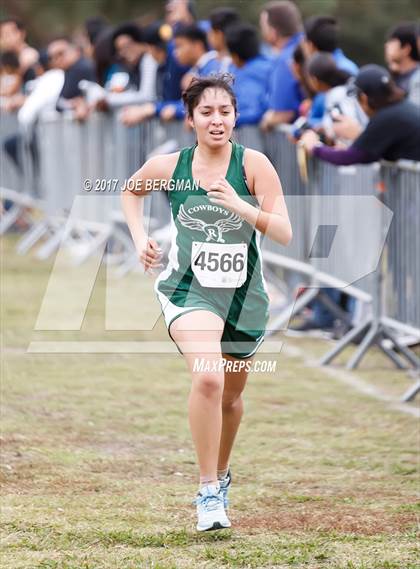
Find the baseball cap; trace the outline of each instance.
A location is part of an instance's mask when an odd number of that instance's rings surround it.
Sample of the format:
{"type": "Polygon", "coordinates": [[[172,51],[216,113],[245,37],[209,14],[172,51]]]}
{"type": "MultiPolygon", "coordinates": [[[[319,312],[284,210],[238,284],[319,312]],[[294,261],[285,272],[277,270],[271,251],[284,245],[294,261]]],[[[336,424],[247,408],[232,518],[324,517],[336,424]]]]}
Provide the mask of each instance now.
{"type": "Polygon", "coordinates": [[[356,77],[350,78],[347,91],[349,95],[356,95],[358,91],[363,93],[370,97],[385,95],[389,92],[391,83],[391,76],[387,69],[381,66],[374,64],[369,64],[360,68],[360,69],[356,77]]]}

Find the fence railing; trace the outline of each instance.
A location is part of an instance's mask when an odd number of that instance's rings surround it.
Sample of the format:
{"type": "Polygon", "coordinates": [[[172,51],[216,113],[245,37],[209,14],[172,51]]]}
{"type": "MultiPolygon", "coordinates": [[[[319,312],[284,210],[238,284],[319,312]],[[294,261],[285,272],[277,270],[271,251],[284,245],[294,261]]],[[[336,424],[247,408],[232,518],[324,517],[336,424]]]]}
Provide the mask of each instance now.
{"type": "MultiPolygon", "coordinates": [[[[263,243],[265,264],[287,295],[287,303],[273,315],[274,329],[286,325],[291,316],[319,294],[322,302],[322,287],[342,288],[346,293],[370,307],[364,314],[363,324],[369,318],[380,319],[384,326],[420,336],[420,163],[412,163],[335,167],[317,160],[310,160],[308,181],[302,180],[295,146],[281,130],[264,135],[255,127],[243,127],[235,131],[235,139],[247,146],[262,151],[271,159],[281,179],[293,227],[293,242],[286,248],[267,240],[263,243]],[[308,286],[306,293],[296,301],[294,295],[298,282],[308,286]]],[[[18,210],[27,211],[29,197],[44,213],[44,218],[33,227],[17,247],[22,254],[43,237],[40,258],[51,254],[70,233],[63,233],[63,220],[68,219],[70,210],[79,238],[90,231],[90,245],[78,259],[79,263],[95,251],[95,246],[112,237],[125,252],[119,258],[123,266],[130,268],[129,256],[134,259],[122,218],[118,193],[119,186],[154,152],[170,152],[193,142],[195,136],[178,122],[165,124],[153,120],[131,128],[123,127],[117,114],[95,114],[86,123],[78,123],[67,117],[54,114],[38,124],[33,134],[20,139],[21,169],[19,174],[1,147],[0,184],[5,198],[18,210]],[[75,199],[88,194],[90,199],[75,199]],[[93,185],[89,190],[86,179],[93,185]]],[[[168,202],[162,192],[153,192],[147,204],[147,213],[153,229],[169,244],[168,223],[170,218],[168,202]]],[[[2,138],[19,131],[16,119],[11,115],[2,115],[2,138]]],[[[363,343],[361,352],[348,363],[354,368],[369,345],[363,343]]],[[[414,365],[418,365],[418,358],[393,344],[414,365]]],[[[374,341],[382,346],[385,334],[382,330],[374,341]]],[[[394,349],[389,357],[401,364],[394,349]]],[[[8,229],[8,222],[2,225],[2,232],[8,229]]]]}

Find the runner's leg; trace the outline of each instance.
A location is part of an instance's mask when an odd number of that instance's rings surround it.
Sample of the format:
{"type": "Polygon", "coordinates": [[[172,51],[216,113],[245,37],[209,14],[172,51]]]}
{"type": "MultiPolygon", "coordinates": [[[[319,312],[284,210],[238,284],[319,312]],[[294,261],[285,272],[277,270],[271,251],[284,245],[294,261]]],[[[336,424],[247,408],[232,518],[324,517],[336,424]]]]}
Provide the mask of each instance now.
{"type": "Polygon", "coordinates": [[[202,310],[195,310],[177,318],[170,326],[170,334],[182,352],[186,360],[192,376],[192,381],[189,399],[189,420],[191,432],[197,455],[200,472],[200,484],[217,484],[217,464],[222,425],[222,400],[224,380],[223,368],[220,364],[222,357],[220,344],[224,326],[223,319],[210,311],[202,310]],[[202,371],[196,371],[194,361],[205,363],[202,371]]]}
{"type": "Polygon", "coordinates": [[[229,371],[229,368],[225,369],[224,387],[222,399],[222,429],[220,443],[217,471],[227,470],[229,464],[229,460],[234,441],[240,424],[243,413],[243,400],[241,394],[245,387],[248,376],[248,372],[246,369],[246,363],[250,360],[238,360],[223,353],[224,358],[233,364],[238,361],[245,362],[245,367],[238,371],[229,371]]]}

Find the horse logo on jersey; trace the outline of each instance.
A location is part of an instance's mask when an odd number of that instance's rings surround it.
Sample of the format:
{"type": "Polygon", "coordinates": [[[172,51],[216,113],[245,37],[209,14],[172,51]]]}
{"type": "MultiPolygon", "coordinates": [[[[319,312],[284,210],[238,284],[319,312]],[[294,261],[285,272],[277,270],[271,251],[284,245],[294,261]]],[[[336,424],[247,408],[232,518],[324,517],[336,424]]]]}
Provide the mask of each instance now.
{"type": "MultiPolygon", "coordinates": [[[[219,219],[214,223],[209,224],[200,219],[190,216],[185,210],[183,205],[181,205],[178,214],[178,219],[182,225],[196,231],[203,231],[206,236],[206,242],[211,241],[215,241],[219,243],[225,243],[225,241],[222,237],[222,233],[232,230],[238,229],[242,226],[243,220],[240,216],[232,212],[228,217],[219,219]]],[[[213,209],[214,206],[209,206],[213,209]]],[[[222,211],[219,207],[218,210],[222,211]]]]}

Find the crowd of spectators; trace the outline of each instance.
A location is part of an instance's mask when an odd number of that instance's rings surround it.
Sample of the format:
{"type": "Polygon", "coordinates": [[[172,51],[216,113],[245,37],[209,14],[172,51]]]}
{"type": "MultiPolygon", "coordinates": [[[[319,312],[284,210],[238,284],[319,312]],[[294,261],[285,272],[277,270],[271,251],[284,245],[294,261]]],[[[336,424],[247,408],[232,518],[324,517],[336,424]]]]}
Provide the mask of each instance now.
{"type": "MultiPolygon", "coordinates": [[[[169,0],[165,5],[165,18],[142,27],[133,21],[113,26],[101,17],[90,18],[85,24],[83,33],[68,37],[54,37],[44,48],[37,50],[27,44],[25,28],[19,20],[11,17],[0,22],[0,104],[2,112],[17,112],[22,129],[30,130],[44,112],[71,113],[75,120],[84,121],[94,112],[117,112],[123,125],[132,126],[153,117],[166,121],[184,121],[185,115],[181,94],[193,76],[204,76],[214,73],[230,73],[234,79],[233,87],[238,101],[237,127],[255,125],[265,132],[282,125],[292,140],[305,148],[307,153],[337,165],[374,162],[379,159],[420,161],[420,44],[418,23],[402,22],[393,27],[384,38],[384,65],[370,64],[360,67],[341,50],[338,21],[330,15],[313,16],[304,20],[296,4],[290,0],[273,0],[262,7],[258,27],[244,21],[234,7],[217,8],[210,12],[207,20],[198,20],[193,1],[169,0]]],[[[2,143],[19,169],[18,142],[21,133],[17,133],[2,143]]]]}
{"type": "Polygon", "coordinates": [[[335,163],[365,162],[383,157],[390,159],[403,158],[420,159],[414,147],[416,138],[413,132],[419,121],[420,86],[419,30],[415,23],[401,23],[390,30],[384,40],[384,66],[365,66],[361,69],[341,50],[338,22],[330,15],[312,16],[304,21],[296,4],[288,0],[274,0],[263,6],[259,18],[259,28],[243,21],[239,12],[233,7],[218,8],[210,12],[206,20],[197,20],[193,2],[185,0],[169,0],[165,5],[165,17],[144,27],[130,21],[112,27],[103,17],[90,18],[85,24],[83,33],[75,33],[73,37],[53,37],[44,49],[37,50],[27,44],[25,28],[18,19],[8,18],[0,22],[0,102],[3,112],[18,112],[19,119],[25,126],[33,125],[43,111],[72,112],[76,119],[84,120],[93,112],[119,109],[122,123],[131,126],[154,116],[164,121],[183,120],[185,115],[180,94],[192,77],[227,72],[233,75],[239,113],[237,126],[253,124],[266,131],[282,124],[290,125],[290,131],[295,140],[299,139],[309,152],[335,163]],[[403,121],[403,128],[397,129],[400,139],[392,126],[387,137],[382,136],[382,130],[395,121],[403,121]],[[376,141],[377,131],[380,135],[377,144],[370,145],[372,138],[376,141]],[[412,139],[411,144],[402,143],[401,138],[412,139]]]}

